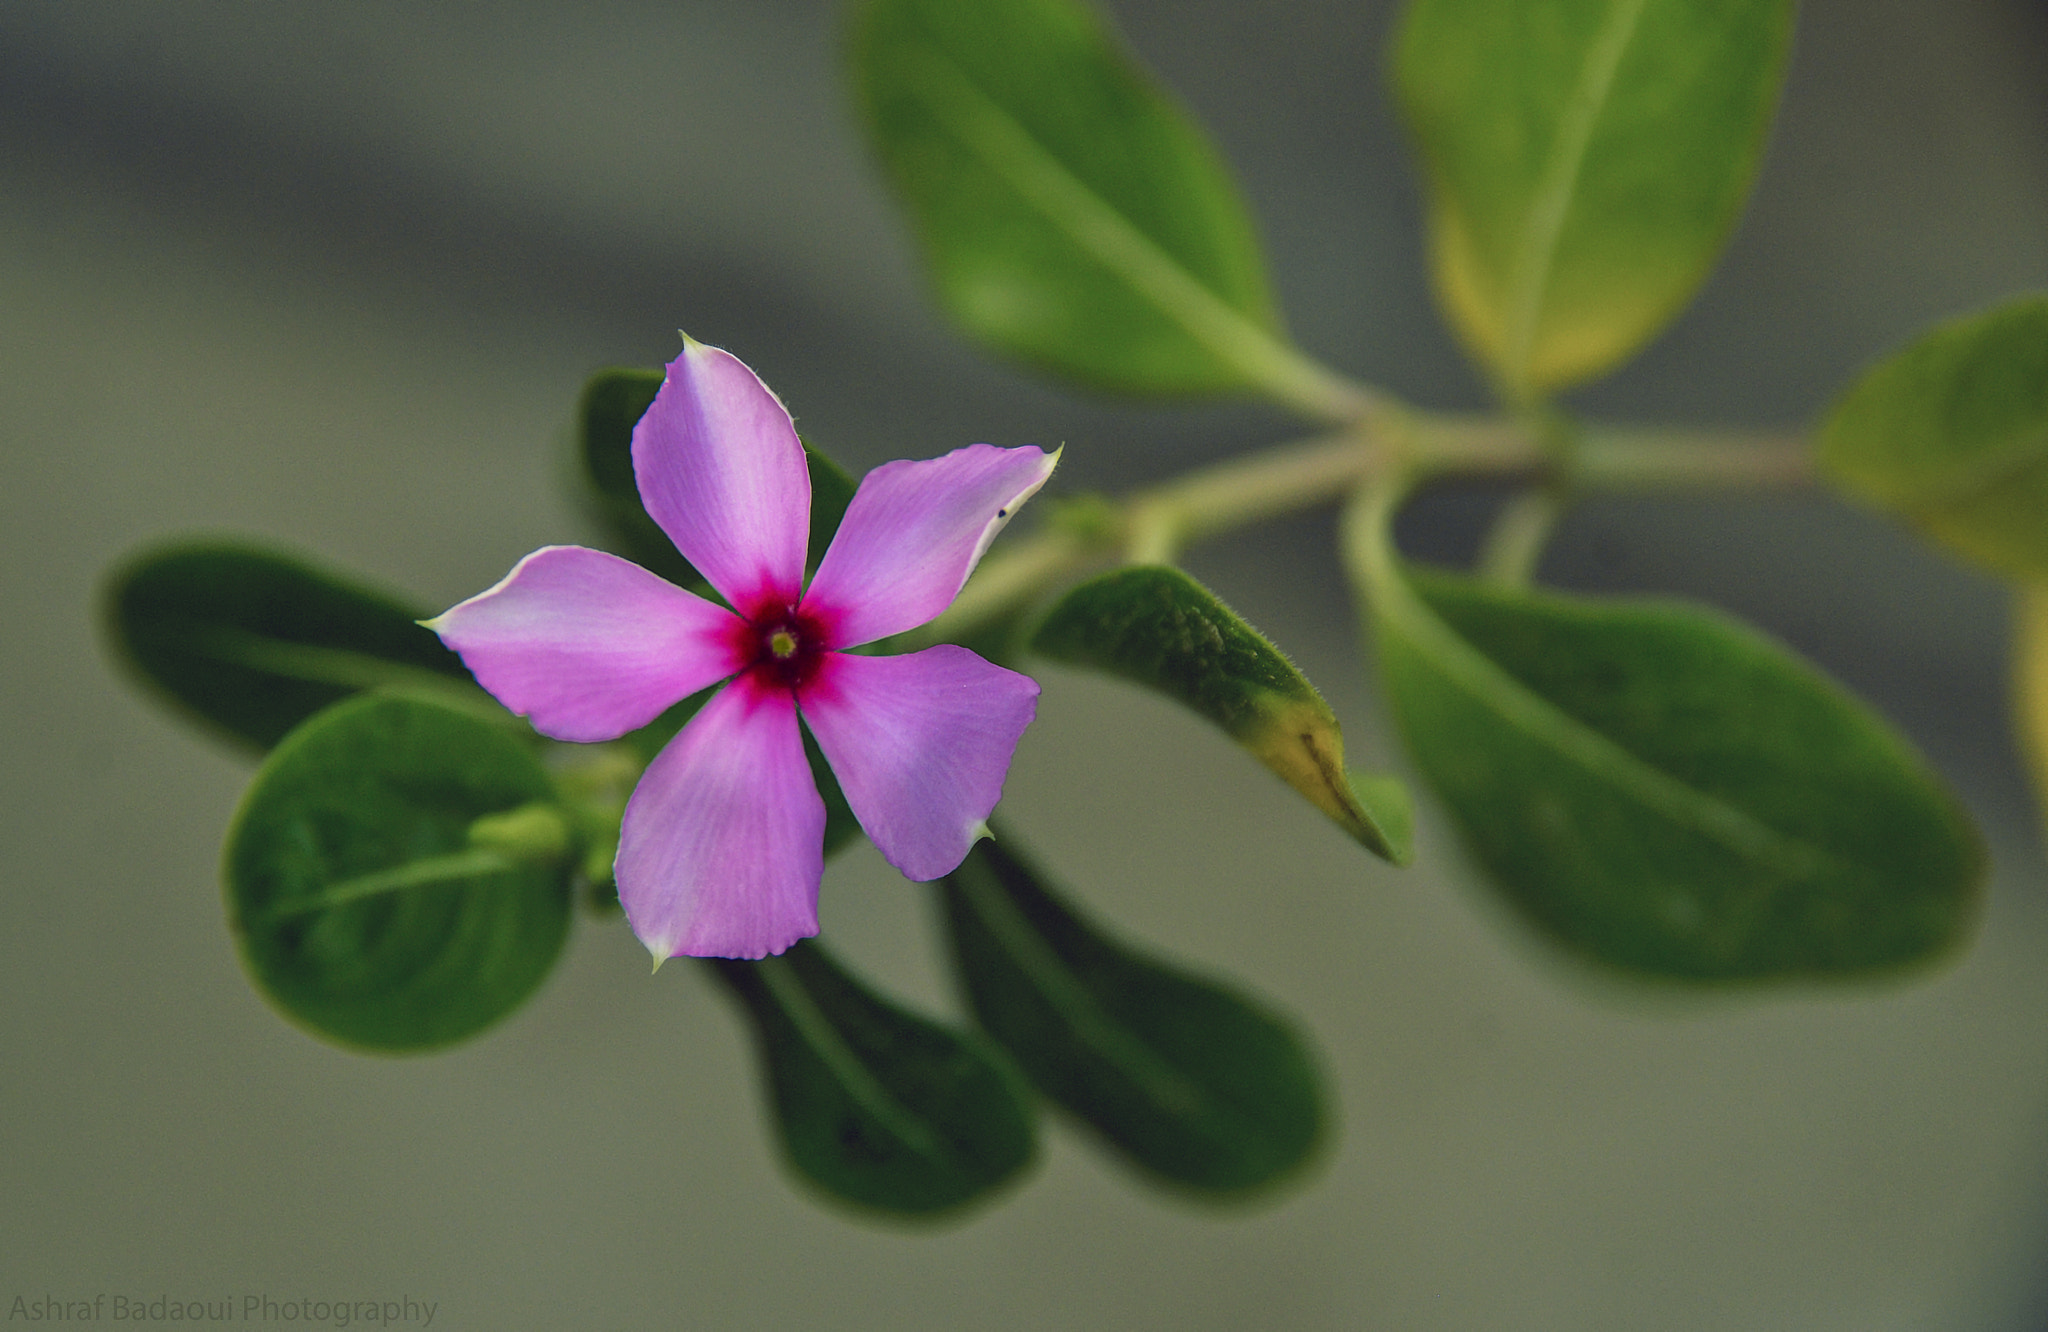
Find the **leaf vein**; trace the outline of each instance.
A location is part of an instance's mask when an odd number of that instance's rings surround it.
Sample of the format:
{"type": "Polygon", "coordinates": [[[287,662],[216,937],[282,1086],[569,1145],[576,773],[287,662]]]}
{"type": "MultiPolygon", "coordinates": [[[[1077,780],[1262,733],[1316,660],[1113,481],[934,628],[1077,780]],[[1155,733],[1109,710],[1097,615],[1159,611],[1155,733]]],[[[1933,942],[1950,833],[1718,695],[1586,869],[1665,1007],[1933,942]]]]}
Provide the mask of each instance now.
{"type": "Polygon", "coordinates": [[[931,1161],[950,1161],[951,1153],[913,1111],[889,1093],[823,1013],[785,957],[770,957],[757,964],[757,974],[805,1043],[836,1076],[852,1098],[907,1147],[931,1161]]]}
{"type": "Polygon", "coordinates": [[[1356,417],[1364,405],[1363,394],[1299,353],[1216,294],[1132,222],[1079,179],[943,51],[923,44],[912,61],[916,92],[940,124],[1082,250],[1125,281],[1139,295],[1213,355],[1255,383],[1314,416],[1338,421],[1356,417]]]}
{"type": "Polygon", "coordinates": [[[1377,612],[1406,636],[1410,644],[1503,721],[1542,742],[1620,794],[1790,879],[1807,879],[1842,864],[1841,858],[1804,840],[1782,833],[1744,810],[1660,770],[1540,696],[1464,640],[1420,600],[1397,569],[1386,522],[1398,500],[1398,487],[1382,486],[1377,495],[1364,496],[1347,514],[1347,545],[1367,573],[1377,612]]]}
{"type": "Polygon", "coordinates": [[[1504,351],[1509,384],[1517,395],[1526,395],[1533,347],[1564,227],[1597,120],[1607,104],[1621,60],[1636,31],[1648,0],[1616,0],[1589,48],[1547,155],[1531,205],[1527,229],[1509,283],[1509,317],[1504,351]]]}
{"type": "Polygon", "coordinates": [[[1009,899],[989,886],[983,872],[956,873],[951,879],[1011,959],[1036,983],[1041,994],[1063,1017],[1081,1041],[1130,1076],[1157,1105],[1182,1114],[1199,1110],[1206,1100],[1200,1088],[1166,1060],[1113,1020],[1009,899]]]}

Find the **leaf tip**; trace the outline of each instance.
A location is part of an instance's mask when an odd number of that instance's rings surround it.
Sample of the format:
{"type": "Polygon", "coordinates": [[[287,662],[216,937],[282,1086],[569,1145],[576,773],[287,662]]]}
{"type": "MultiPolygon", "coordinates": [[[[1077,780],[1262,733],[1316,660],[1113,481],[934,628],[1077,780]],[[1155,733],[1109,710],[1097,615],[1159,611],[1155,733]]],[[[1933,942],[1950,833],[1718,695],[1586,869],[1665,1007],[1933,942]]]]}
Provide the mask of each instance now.
{"type": "Polygon", "coordinates": [[[1406,784],[1400,778],[1387,774],[1374,774],[1346,769],[1345,778],[1354,798],[1365,810],[1372,827],[1381,839],[1385,849],[1373,848],[1396,867],[1405,867],[1414,861],[1412,800],[1406,784]]]}
{"type": "Polygon", "coordinates": [[[1342,737],[1320,698],[1311,701],[1292,701],[1265,714],[1264,724],[1239,739],[1257,758],[1369,850],[1394,864],[1403,862],[1385,831],[1356,793],[1344,767],[1342,737]]]}

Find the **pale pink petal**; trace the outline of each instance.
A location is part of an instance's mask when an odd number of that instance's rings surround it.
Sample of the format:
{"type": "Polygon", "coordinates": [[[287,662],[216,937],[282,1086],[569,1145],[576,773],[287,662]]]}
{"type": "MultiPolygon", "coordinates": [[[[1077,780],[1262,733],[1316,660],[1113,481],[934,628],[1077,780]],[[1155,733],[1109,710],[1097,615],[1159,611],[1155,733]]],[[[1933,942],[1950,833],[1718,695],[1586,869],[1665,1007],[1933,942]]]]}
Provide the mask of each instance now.
{"type": "Polygon", "coordinates": [[[809,528],[810,486],[805,456],[788,411],[752,371],[728,352],[686,338],[685,352],[668,366],[664,384],[634,430],[632,450],[636,480],[644,506],[688,561],[743,615],[754,619],[767,604],[792,605],[802,585],[809,528]]]}
{"type": "Polygon", "coordinates": [[[985,820],[998,801],[1015,746],[1034,715],[1039,686],[1030,678],[993,665],[960,646],[941,645],[911,655],[882,657],[829,654],[799,697],[803,717],[828,760],[863,830],[890,863],[911,880],[931,880],[955,870],[976,839],[986,834],[985,820]]]}
{"type": "Polygon", "coordinates": [[[825,812],[802,747],[794,700],[786,689],[760,687],[744,674],[712,698],[646,769],[624,812],[615,872],[621,902],[636,934],[658,960],[682,955],[755,958],[777,953],[816,932],[825,812]]]}
{"type": "Polygon", "coordinates": [[[669,706],[741,668],[737,634],[744,626],[729,610],[679,588],[619,557],[579,547],[552,545],[526,556],[496,585],[426,623],[458,654],[487,691],[551,739],[580,742],[608,741],[648,723],[669,706]]]}
{"type": "Polygon", "coordinates": [[[803,604],[835,627],[832,647],[852,647],[912,628],[933,619],[950,604],[997,533],[1050,475],[1059,457],[1031,446],[1008,449],[978,443],[931,460],[890,462],[864,477],[815,575],[803,604]]]}

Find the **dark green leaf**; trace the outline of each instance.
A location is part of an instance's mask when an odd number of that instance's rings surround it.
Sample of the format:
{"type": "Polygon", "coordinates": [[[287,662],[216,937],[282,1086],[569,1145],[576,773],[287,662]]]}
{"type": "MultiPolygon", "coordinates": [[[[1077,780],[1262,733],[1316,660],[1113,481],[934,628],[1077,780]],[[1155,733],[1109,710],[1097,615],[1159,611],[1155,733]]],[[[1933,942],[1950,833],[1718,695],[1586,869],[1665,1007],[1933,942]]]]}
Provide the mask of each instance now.
{"type": "Polygon", "coordinates": [[[228,837],[224,860],[229,920],[246,967],[258,988],[290,1019],[328,1039],[377,1051],[415,1051],[465,1040],[506,1015],[535,991],[560,952],[569,920],[572,848],[548,778],[533,754],[511,730],[462,711],[403,695],[369,694],[332,706],[291,733],[268,757],[245,797],[228,837]]]}
{"type": "Polygon", "coordinates": [[[807,561],[809,569],[814,571],[826,552],[857,489],[856,481],[833,460],[805,441],[804,445],[812,491],[807,561]]]}
{"type": "Polygon", "coordinates": [[[1420,149],[1428,179],[1433,266],[1437,291],[1455,329],[1513,398],[1531,398],[1608,370],[1660,330],[1696,290],[1726,240],[1751,187],[1782,80],[1794,15],[1788,0],[1411,0],[1394,46],[1393,75],[1401,108],[1420,149]]]}
{"type": "Polygon", "coordinates": [[[1214,151],[1184,112],[1131,60],[1094,12],[1073,0],[876,0],[862,10],[853,35],[855,89],[873,146],[914,223],[941,300],[966,331],[1005,353],[1095,386],[1141,394],[1245,390],[1257,381],[1246,359],[1269,355],[1279,336],[1259,250],[1246,214],[1214,151]]]}
{"type": "Polygon", "coordinates": [[[195,718],[257,748],[267,748],[320,709],[361,690],[393,684],[475,687],[459,659],[416,621],[423,612],[289,556],[242,544],[183,542],[141,554],[111,578],[106,596],[108,634],[113,646],[138,676],[195,718]]]}
{"type": "Polygon", "coordinates": [[[1032,649],[1055,660],[1100,669],[1170,696],[1218,725],[1371,851],[1398,862],[1395,842],[1358,797],[1346,775],[1341,731],[1328,704],[1278,649],[1188,574],[1165,566],[1133,566],[1108,573],[1074,588],[1056,605],[1033,636],[1032,649]]]}
{"type": "Polygon", "coordinates": [[[675,584],[703,593],[708,586],[646,512],[639,497],[631,453],[632,432],[663,383],[663,371],[634,368],[613,368],[597,372],[585,385],[578,410],[582,465],[593,494],[598,515],[621,554],[675,584]]]}
{"type": "MultiPolygon", "coordinates": [[[[685,561],[641,504],[630,451],[633,430],[662,385],[663,371],[628,368],[601,370],[587,383],[578,409],[582,463],[601,515],[626,556],[672,582],[701,591],[707,586],[701,576],[685,561]]],[[[855,481],[835,461],[804,443],[812,490],[808,564],[814,570],[833,537],[855,490],[855,481]]]]}
{"type": "Polygon", "coordinates": [[[1420,768],[1449,808],[1469,846],[1522,913],[1571,949],[1613,966],[1651,975],[1708,981],[1794,976],[1839,977],[1924,963],[1955,945],[1975,916],[1986,861],[1968,818],[1903,739],[1833,683],[1760,633],[1702,608],[1655,600],[1588,601],[1528,593],[1441,574],[1417,575],[1412,587],[1382,566],[1372,582],[1385,687],[1420,768]]]}
{"type": "Polygon", "coordinates": [[[1320,1138],[1324,1117],[1322,1084],[1304,1043],[1288,1023],[1228,988],[1163,965],[1112,940],[1058,899],[1035,872],[998,843],[981,842],[944,882],[943,900],[958,976],[977,1019],[1010,1053],[1038,1089],[1094,1129],[1108,1145],[1145,1171],[1165,1181],[1213,1195],[1238,1194],[1267,1186],[1304,1165],[1320,1138]]]}
{"type": "Polygon", "coordinates": [[[833,1197],[870,1209],[912,1217],[944,1212],[979,1199],[1015,1176],[1036,1154],[1033,1114],[1004,1070],[975,1038],[921,1018],[873,994],[843,970],[820,944],[805,941],[782,956],[758,962],[715,960],[710,965],[750,1018],[786,1160],[797,1173],[833,1197]]]}
{"type": "Polygon", "coordinates": [[[1938,327],[1869,371],[1834,407],[1823,427],[1819,456],[1828,475],[1857,497],[1906,517],[1952,548],[2002,573],[2039,580],[2048,574],[2048,296],[2035,295],[1938,327]]]}

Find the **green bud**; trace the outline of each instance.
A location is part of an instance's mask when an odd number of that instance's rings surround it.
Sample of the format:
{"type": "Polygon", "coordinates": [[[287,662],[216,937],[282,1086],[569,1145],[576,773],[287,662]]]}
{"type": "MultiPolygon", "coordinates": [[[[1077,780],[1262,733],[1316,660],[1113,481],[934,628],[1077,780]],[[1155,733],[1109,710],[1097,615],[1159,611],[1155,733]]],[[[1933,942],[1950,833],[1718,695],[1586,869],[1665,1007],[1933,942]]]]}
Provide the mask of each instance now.
{"type": "Polygon", "coordinates": [[[566,859],[571,852],[573,841],[570,826],[562,811],[551,802],[535,801],[500,813],[482,816],[472,822],[468,830],[469,846],[497,852],[517,862],[531,864],[556,864],[566,859]]]}

